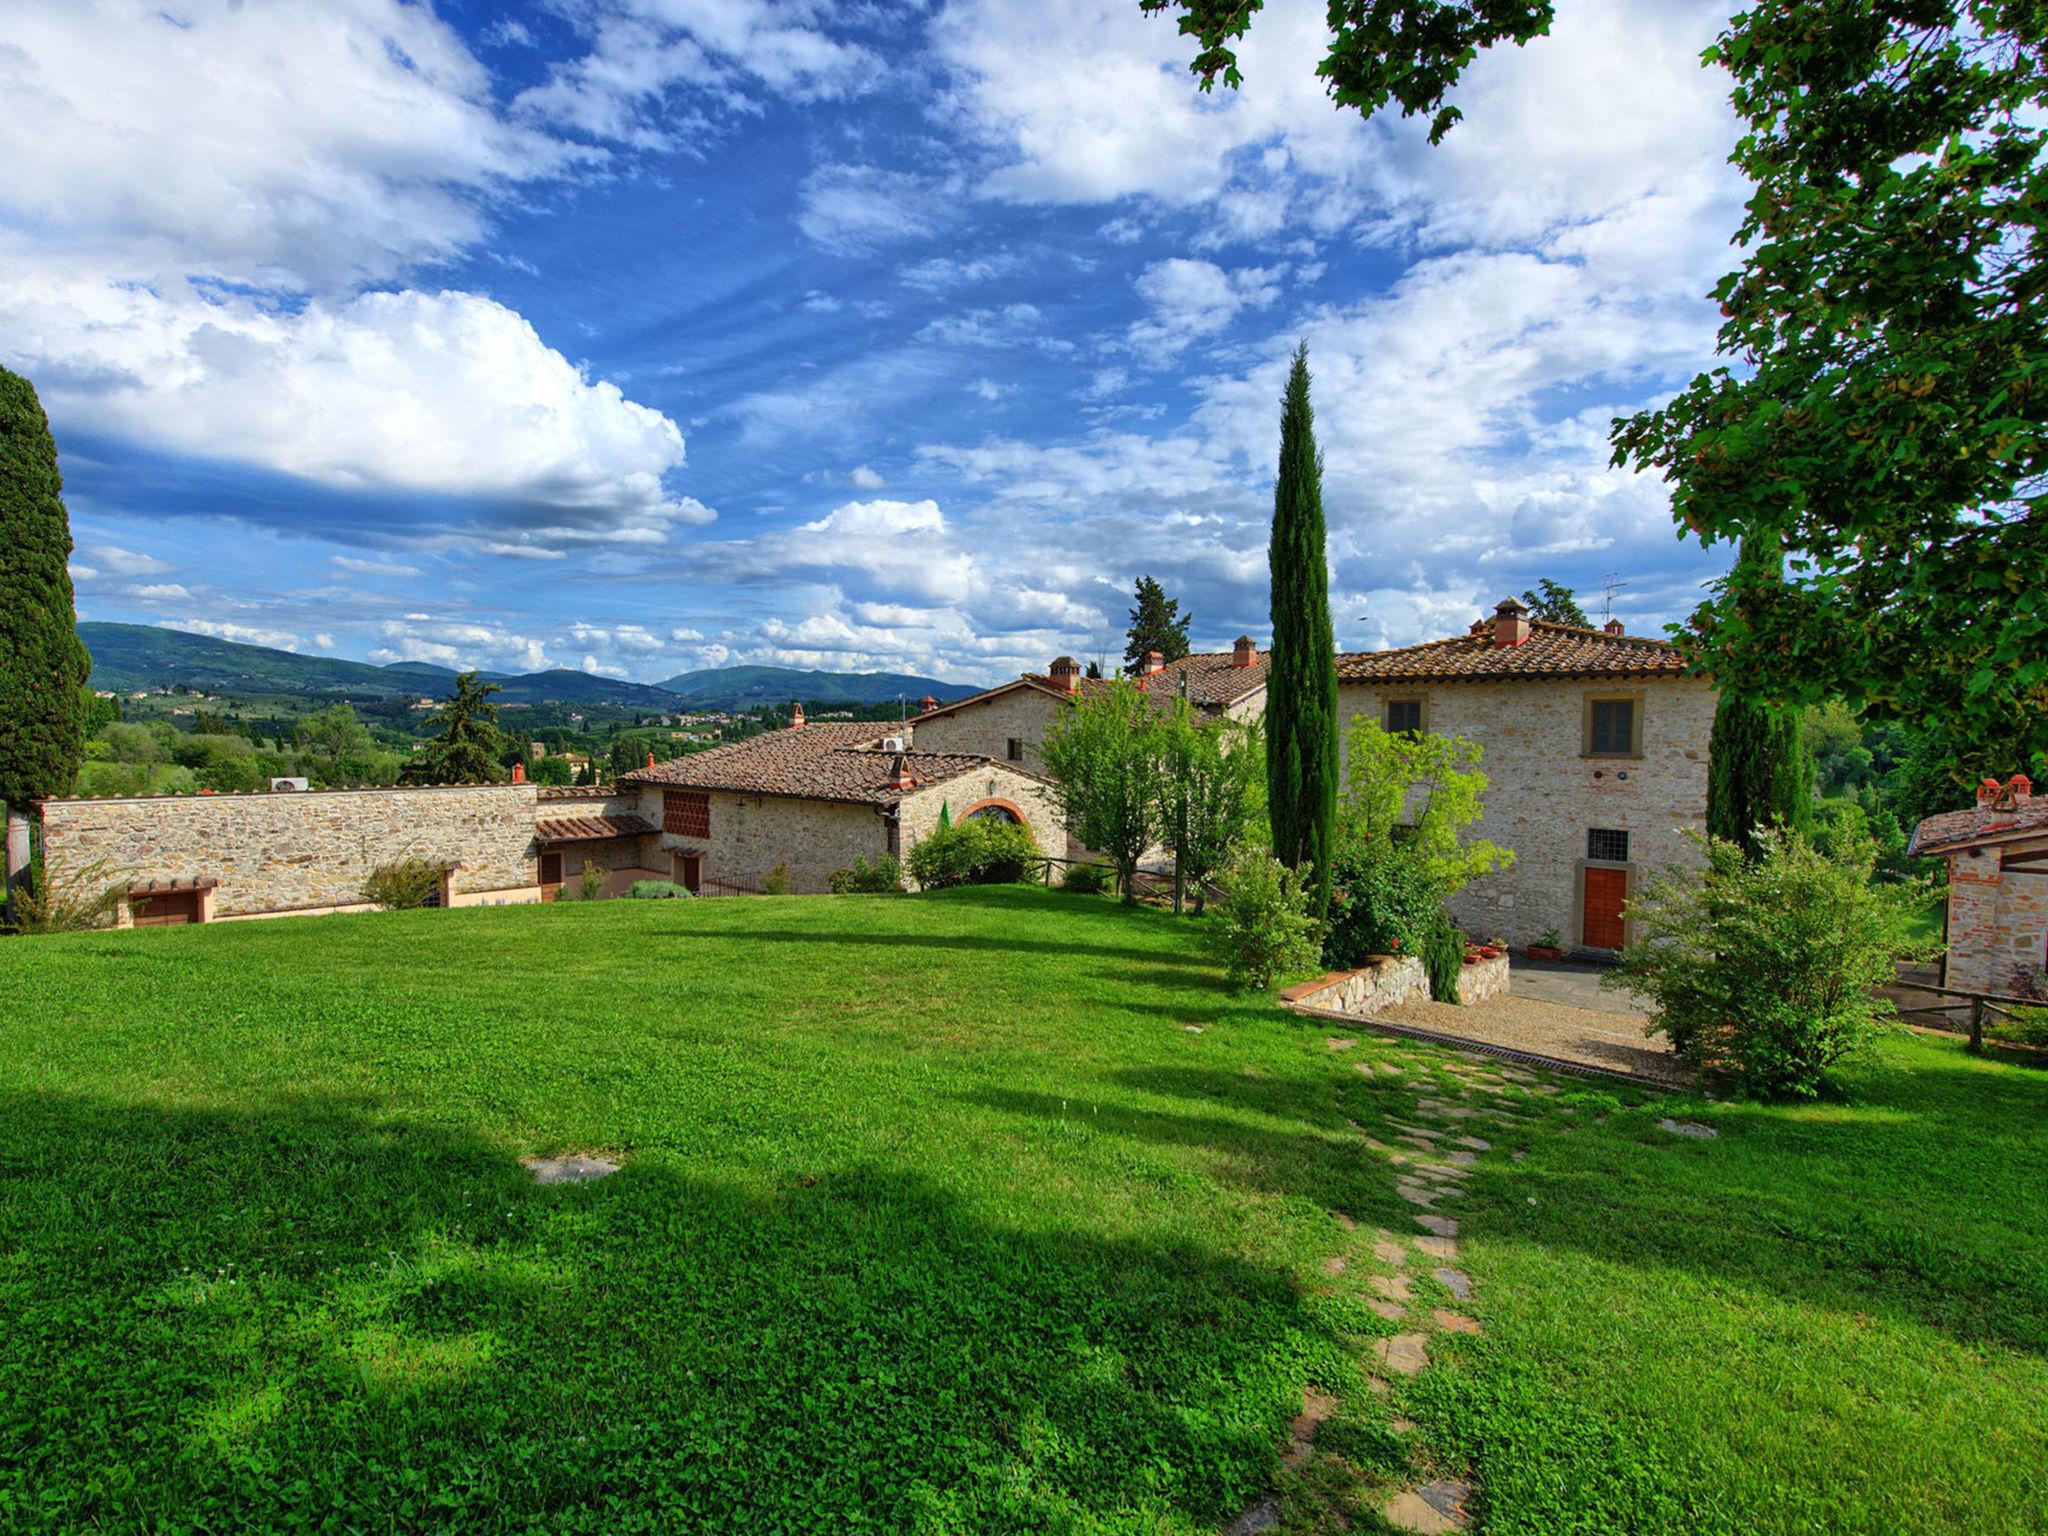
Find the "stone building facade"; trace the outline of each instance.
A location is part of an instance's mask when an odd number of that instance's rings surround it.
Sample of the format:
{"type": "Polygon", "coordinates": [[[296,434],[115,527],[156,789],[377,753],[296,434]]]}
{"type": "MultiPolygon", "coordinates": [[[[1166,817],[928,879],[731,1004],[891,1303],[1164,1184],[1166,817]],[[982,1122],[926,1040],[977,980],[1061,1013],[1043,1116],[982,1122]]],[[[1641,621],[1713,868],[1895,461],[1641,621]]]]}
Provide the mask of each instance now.
{"type": "Polygon", "coordinates": [[[1949,876],[1943,985],[1957,990],[2003,996],[2024,996],[2048,964],[2048,797],[2033,797],[2029,779],[2015,774],[2006,784],[1988,778],[1980,788],[1976,808],[1930,817],[1916,828],[1910,851],[1917,856],[1945,858],[1949,876]]]}
{"type": "Polygon", "coordinates": [[[1469,832],[1515,851],[1514,866],[1476,879],[1452,900],[1453,917],[1473,937],[1527,945],[1554,928],[1567,948],[1607,952],[1627,940],[1620,910],[1649,871],[1699,861],[1685,833],[1705,826],[1709,743],[1716,696],[1709,682],[1686,674],[1682,656],[1665,642],[1533,621],[1512,601],[1463,637],[1392,651],[1339,657],[1339,717],[1346,731],[1358,716],[1384,726],[1464,738],[1481,746],[1488,783],[1484,816],[1469,832]]]}
{"type": "MultiPolygon", "coordinates": [[[[60,886],[83,883],[97,871],[109,882],[164,892],[167,906],[180,889],[204,890],[205,919],[364,909],[362,885],[376,867],[413,856],[452,864],[443,897],[448,905],[539,900],[535,846],[536,788],[530,784],[53,800],[41,805],[45,874],[60,886]]],[[[152,898],[142,895],[116,912],[117,923],[132,922],[152,898]]]]}

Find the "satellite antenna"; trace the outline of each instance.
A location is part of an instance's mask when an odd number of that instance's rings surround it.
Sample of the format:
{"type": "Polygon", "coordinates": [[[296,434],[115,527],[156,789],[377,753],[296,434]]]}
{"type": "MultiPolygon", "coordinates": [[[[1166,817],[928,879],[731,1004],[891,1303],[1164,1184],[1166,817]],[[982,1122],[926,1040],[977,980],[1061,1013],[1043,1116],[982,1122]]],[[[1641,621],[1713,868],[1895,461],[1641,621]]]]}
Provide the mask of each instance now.
{"type": "Polygon", "coordinates": [[[1603,620],[1612,621],[1612,605],[1615,594],[1628,584],[1618,572],[1610,572],[1604,577],[1605,597],[1603,620]]]}

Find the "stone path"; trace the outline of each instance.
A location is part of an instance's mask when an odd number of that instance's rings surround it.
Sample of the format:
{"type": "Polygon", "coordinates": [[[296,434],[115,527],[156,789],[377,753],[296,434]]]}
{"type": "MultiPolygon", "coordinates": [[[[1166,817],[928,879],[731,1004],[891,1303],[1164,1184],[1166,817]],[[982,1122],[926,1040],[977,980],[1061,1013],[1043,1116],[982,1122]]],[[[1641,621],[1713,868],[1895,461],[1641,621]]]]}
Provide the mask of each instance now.
{"type": "MultiPolygon", "coordinates": [[[[1384,1116],[1385,1131],[1400,1143],[1390,1146],[1350,1121],[1361,1155],[1386,1163],[1398,1197],[1412,1210],[1413,1234],[1377,1228],[1370,1235],[1370,1258],[1379,1270],[1363,1275],[1370,1292],[1364,1304],[1394,1327],[1389,1335],[1373,1342],[1366,1383],[1382,1396],[1428,1369],[1433,1345],[1447,1335],[1483,1336],[1484,1324],[1471,1312],[1479,1286],[1462,1264],[1460,1219],[1455,1213],[1470,1179],[1488,1165],[1511,1173],[1523,1154],[1490,1158],[1498,1128],[1513,1129],[1532,1100],[1555,1095],[1557,1087],[1536,1074],[1478,1053],[1454,1053],[1457,1057],[1401,1067],[1369,1060],[1356,1063],[1379,1095],[1400,1094],[1401,1114],[1384,1116]]],[[[1424,1474],[1414,1485],[1397,1490],[1379,1506],[1384,1521],[1399,1530],[1434,1536],[1468,1529],[1473,1489],[1461,1479],[1424,1474]]],[[[1283,1466],[1300,1469],[1313,1459],[1315,1430],[1337,1405],[1311,1389],[1282,1456],[1283,1466]]],[[[1280,1524],[1280,1494],[1257,1502],[1224,1535],[1249,1536],[1280,1524]]],[[[1326,1257],[1322,1271],[1333,1280],[1370,1266],[1357,1250],[1326,1257]]],[[[1389,1422],[1395,1434],[1411,1438],[1417,1426],[1396,1415],[1389,1422]]],[[[1351,1037],[1330,1037],[1330,1050],[1348,1050],[1362,1043],[1351,1037]]],[[[1348,1234],[1357,1222],[1340,1214],[1337,1222],[1348,1234]]]]}
{"type": "Polygon", "coordinates": [[[588,1182],[601,1179],[619,1171],[621,1164],[608,1158],[580,1154],[565,1154],[557,1157],[526,1156],[519,1159],[520,1163],[532,1173],[536,1184],[545,1185],[588,1182]]]}

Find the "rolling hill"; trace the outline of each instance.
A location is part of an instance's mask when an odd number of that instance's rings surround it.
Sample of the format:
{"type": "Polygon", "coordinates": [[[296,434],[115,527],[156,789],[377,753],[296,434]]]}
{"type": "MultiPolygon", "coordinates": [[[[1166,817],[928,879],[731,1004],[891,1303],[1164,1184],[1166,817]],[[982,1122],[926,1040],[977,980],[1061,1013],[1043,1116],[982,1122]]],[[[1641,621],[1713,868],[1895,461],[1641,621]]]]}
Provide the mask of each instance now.
{"type": "MultiPolygon", "coordinates": [[[[90,622],[77,626],[93,660],[93,686],[120,691],[159,687],[188,687],[210,692],[371,699],[435,696],[447,692],[457,672],[428,662],[398,662],[386,666],[257,646],[148,625],[90,622]]],[[[608,705],[652,713],[686,708],[737,710],[800,699],[814,703],[882,703],[906,696],[912,703],[927,693],[948,701],[977,692],[974,686],[894,673],[844,673],[739,665],[684,674],[658,685],[628,682],[561,668],[528,674],[481,673],[501,687],[500,702],[608,705]]]]}

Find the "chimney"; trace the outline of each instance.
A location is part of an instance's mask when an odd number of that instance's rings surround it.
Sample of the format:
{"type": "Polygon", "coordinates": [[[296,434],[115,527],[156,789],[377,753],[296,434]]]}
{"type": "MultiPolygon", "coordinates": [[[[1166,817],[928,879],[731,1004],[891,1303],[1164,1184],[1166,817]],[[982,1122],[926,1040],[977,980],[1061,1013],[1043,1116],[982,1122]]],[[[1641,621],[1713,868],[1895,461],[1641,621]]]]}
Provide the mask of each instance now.
{"type": "Polygon", "coordinates": [[[894,755],[891,771],[893,786],[899,789],[907,790],[914,787],[914,779],[907,761],[906,753],[899,752],[894,755]]]}
{"type": "Polygon", "coordinates": [[[1054,659],[1049,670],[1050,679],[1054,686],[1063,692],[1074,693],[1080,672],[1080,667],[1071,656],[1063,655],[1054,659]]]}
{"type": "Polygon", "coordinates": [[[920,713],[931,713],[940,707],[940,702],[935,696],[927,695],[919,700],[920,713]]]}
{"type": "Polygon", "coordinates": [[[650,770],[656,766],[655,754],[651,748],[647,752],[645,767],[650,770]]]}
{"type": "Polygon", "coordinates": [[[1612,636],[1621,636],[1626,632],[1622,621],[1610,618],[1603,626],[1603,632],[1612,636]]]}
{"type": "Polygon", "coordinates": [[[1517,646],[1531,638],[1532,629],[1528,608],[1518,600],[1511,597],[1497,605],[1494,623],[1494,637],[1496,645],[1503,648],[1517,646]]]}
{"type": "Polygon", "coordinates": [[[1144,658],[1142,675],[1149,676],[1154,675],[1164,670],[1165,660],[1163,653],[1155,649],[1147,652],[1144,658]]]}
{"type": "Polygon", "coordinates": [[[1240,635],[1234,643],[1232,666],[1236,668],[1249,668],[1255,666],[1257,659],[1257,652],[1252,640],[1249,636],[1240,635]]]}
{"type": "Polygon", "coordinates": [[[790,715],[790,728],[801,728],[805,723],[805,717],[801,701],[793,703],[790,715]]]}
{"type": "MultiPolygon", "coordinates": [[[[2031,781],[2024,773],[2015,773],[2005,785],[1999,787],[1995,778],[1987,778],[1984,786],[1992,791],[1991,809],[2001,811],[2016,811],[2031,800],[2031,781]]],[[[1983,805],[1984,789],[1980,789],[1979,800],[1983,805]]]]}
{"type": "Polygon", "coordinates": [[[1481,615],[1468,627],[1468,634],[1475,636],[1487,634],[1493,628],[1493,620],[1485,615],[1481,615]]]}
{"type": "Polygon", "coordinates": [[[1977,790],[1976,803],[1979,808],[1989,808],[2000,797],[2002,787],[1995,777],[1987,776],[1981,780],[1977,790]]]}
{"type": "Polygon", "coordinates": [[[516,785],[527,783],[525,769],[523,762],[516,762],[512,765],[511,782],[516,785]]]}

